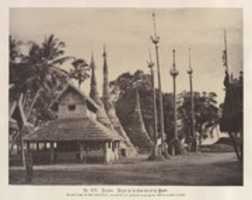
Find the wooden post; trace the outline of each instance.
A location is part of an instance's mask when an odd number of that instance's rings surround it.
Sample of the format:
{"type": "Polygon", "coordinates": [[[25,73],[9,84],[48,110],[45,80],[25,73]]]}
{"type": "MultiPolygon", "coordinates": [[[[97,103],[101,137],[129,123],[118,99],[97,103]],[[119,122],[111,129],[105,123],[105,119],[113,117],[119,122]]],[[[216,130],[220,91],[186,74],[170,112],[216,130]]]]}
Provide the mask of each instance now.
{"type": "Polygon", "coordinates": [[[30,142],[27,142],[27,148],[28,149],[24,150],[25,169],[26,173],[25,180],[26,183],[31,183],[33,174],[33,168],[32,155],[30,151],[30,142]]]}
{"type": "Polygon", "coordinates": [[[79,143],[80,151],[80,161],[82,162],[83,161],[85,156],[84,143],[82,142],[79,143]]]}
{"type": "Polygon", "coordinates": [[[53,163],[54,163],[55,159],[55,153],[53,143],[54,142],[50,142],[50,162],[53,163]]]}
{"type": "Polygon", "coordinates": [[[115,143],[115,160],[118,160],[119,158],[119,143],[117,140],[115,143]]]}
{"type": "Polygon", "coordinates": [[[108,153],[109,155],[108,150],[108,142],[105,142],[104,145],[104,163],[107,163],[105,164],[109,163],[109,158],[108,153]]]}
{"type": "Polygon", "coordinates": [[[86,154],[85,155],[85,161],[87,164],[88,160],[88,155],[89,147],[86,143],[85,150],[86,154]]]}
{"type": "Polygon", "coordinates": [[[36,142],[36,151],[39,151],[39,142],[36,142]]]}

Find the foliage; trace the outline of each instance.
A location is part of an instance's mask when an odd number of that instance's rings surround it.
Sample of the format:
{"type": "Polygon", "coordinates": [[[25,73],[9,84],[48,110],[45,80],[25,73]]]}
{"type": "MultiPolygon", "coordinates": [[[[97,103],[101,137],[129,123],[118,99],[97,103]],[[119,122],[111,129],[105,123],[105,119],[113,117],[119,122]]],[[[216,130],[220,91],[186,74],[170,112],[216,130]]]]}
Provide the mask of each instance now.
{"type": "MultiPolygon", "coordinates": [[[[127,123],[129,120],[130,113],[134,110],[135,102],[135,98],[136,90],[138,91],[140,98],[141,109],[145,126],[150,137],[154,140],[154,131],[153,123],[154,119],[153,108],[153,91],[152,86],[151,75],[147,74],[140,70],[137,70],[135,73],[131,74],[127,72],[121,75],[115,80],[110,83],[112,90],[113,94],[117,94],[117,98],[115,104],[117,113],[123,125],[127,123]]],[[[172,117],[171,112],[171,94],[163,94],[164,102],[165,122],[170,122],[172,117]]],[[[170,123],[165,123],[165,132],[170,136],[170,123]]],[[[156,103],[158,109],[159,98],[158,97],[158,91],[156,88],[156,103]]],[[[160,125],[158,122],[158,128],[160,125]]],[[[159,112],[159,108],[157,111],[159,113],[159,112]]],[[[157,116],[159,117],[158,113],[157,116]]]]}
{"type": "Polygon", "coordinates": [[[227,73],[224,82],[225,89],[226,93],[224,102],[222,106],[222,110],[221,127],[220,127],[222,131],[231,132],[242,132],[243,126],[243,75],[241,72],[239,79],[234,79],[229,76],[227,73]]]}
{"type": "MultiPolygon", "coordinates": [[[[194,103],[195,125],[195,131],[199,133],[201,138],[207,137],[206,132],[206,130],[212,127],[214,127],[219,123],[220,115],[219,110],[216,99],[217,95],[213,92],[208,92],[210,93],[204,92],[200,93],[198,92],[194,92],[193,97],[194,95],[194,103]]],[[[186,135],[187,136],[192,136],[190,132],[191,120],[191,99],[189,91],[181,94],[183,101],[182,105],[178,107],[178,113],[183,123],[183,131],[186,135]]]]}
{"type": "Polygon", "coordinates": [[[242,161],[243,159],[243,104],[243,74],[241,71],[239,79],[234,79],[233,76],[229,76],[228,72],[226,72],[226,75],[224,81],[225,91],[226,89],[225,99],[223,104],[221,108],[222,108],[222,116],[220,122],[220,127],[221,131],[229,132],[228,133],[233,143],[233,146],[238,159],[238,160],[242,161]]]}
{"type": "MultiPolygon", "coordinates": [[[[139,70],[132,74],[127,72],[122,74],[115,80],[110,83],[112,90],[113,94],[117,94],[117,98],[115,103],[118,116],[123,123],[129,121],[128,117],[132,111],[134,107],[135,91],[137,89],[139,93],[143,117],[145,125],[149,134],[152,139],[153,137],[153,100],[152,96],[153,94],[151,82],[151,76],[139,70]]],[[[198,93],[200,92],[195,92],[194,95],[195,107],[196,129],[201,135],[203,137],[207,136],[204,134],[207,129],[214,127],[218,124],[220,116],[219,110],[216,99],[217,95],[213,92],[206,93],[206,92],[198,93]]],[[[179,138],[185,137],[189,134],[188,132],[190,125],[190,115],[191,111],[190,102],[190,94],[187,92],[183,92],[177,96],[177,105],[178,113],[177,120],[178,134],[179,138]]],[[[173,138],[173,127],[174,123],[173,116],[173,97],[171,93],[163,93],[164,113],[165,126],[165,130],[167,137],[167,143],[173,138]]],[[[158,108],[159,100],[158,89],[156,89],[156,103],[158,108]]],[[[157,110],[158,114],[160,109],[157,110]]],[[[160,125],[158,122],[158,128],[160,125]]],[[[159,118],[159,114],[157,115],[159,118]]]]}
{"type": "Polygon", "coordinates": [[[90,66],[87,64],[85,60],[81,59],[75,59],[72,63],[73,67],[74,68],[70,70],[70,77],[77,80],[78,82],[79,88],[80,88],[83,82],[88,78],[89,78],[90,74],[89,75],[90,70],[90,66]]]}
{"type": "Polygon", "coordinates": [[[11,101],[17,101],[22,93],[24,96],[23,106],[24,106],[25,113],[28,119],[36,124],[36,121],[43,120],[48,120],[48,116],[48,115],[42,112],[48,112],[48,107],[51,101],[68,78],[68,73],[58,67],[62,64],[67,60],[71,58],[64,56],[64,50],[65,44],[53,35],[49,35],[51,36],[45,38],[41,45],[34,42],[29,42],[28,51],[27,55],[23,54],[20,49],[20,44],[25,44],[24,42],[20,42],[16,40],[11,36],[10,37],[9,46],[10,44],[10,83],[15,86],[10,92],[10,97],[11,101]],[[47,116],[47,117],[40,117],[42,116],[47,116]]]}

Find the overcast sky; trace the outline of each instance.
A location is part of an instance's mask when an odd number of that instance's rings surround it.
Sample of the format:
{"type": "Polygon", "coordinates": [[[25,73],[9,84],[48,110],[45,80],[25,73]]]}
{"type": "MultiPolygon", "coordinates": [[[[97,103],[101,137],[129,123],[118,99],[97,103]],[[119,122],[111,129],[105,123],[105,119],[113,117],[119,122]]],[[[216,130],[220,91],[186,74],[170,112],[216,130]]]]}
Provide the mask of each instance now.
{"type": "MultiPolygon", "coordinates": [[[[153,45],[150,40],[150,36],[153,31],[152,18],[151,14],[154,9],[115,9],[73,8],[12,8],[10,11],[10,33],[17,39],[25,41],[31,40],[40,42],[48,35],[52,33],[66,43],[66,54],[86,59],[89,63],[91,53],[93,50],[97,68],[97,75],[100,91],[102,87],[102,46],[106,43],[108,54],[108,60],[110,75],[110,81],[114,79],[120,74],[128,71],[133,72],[138,69],[148,71],[146,64],[148,57],[148,49],[151,49],[154,59],[154,50],[153,45]]],[[[177,84],[178,92],[189,89],[187,71],[188,65],[188,48],[191,47],[192,51],[192,63],[194,71],[194,89],[198,91],[215,91],[218,95],[218,102],[223,101],[224,95],[223,85],[224,71],[222,64],[222,52],[224,44],[223,39],[223,29],[227,30],[229,62],[231,70],[236,76],[243,65],[242,59],[243,55],[242,48],[242,9],[228,9],[220,8],[206,9],[200,8],[172,9],[168,9],[155,9],[157,20],[157,30],[158,34],[161,38],[160,43],[160,58],[162,77],[162,83],[163,91],[168,92],[172,92],[172,81],[169,71],[172,66],[172,49],[176,48],[176,61],[177,67],[180,73],[177,79],[177,84]]],[[[69,68],[70,64],[66,64],[64,68],[69,68]]],[[[88,81],[84,84],[89,85],[88,81]]]]}

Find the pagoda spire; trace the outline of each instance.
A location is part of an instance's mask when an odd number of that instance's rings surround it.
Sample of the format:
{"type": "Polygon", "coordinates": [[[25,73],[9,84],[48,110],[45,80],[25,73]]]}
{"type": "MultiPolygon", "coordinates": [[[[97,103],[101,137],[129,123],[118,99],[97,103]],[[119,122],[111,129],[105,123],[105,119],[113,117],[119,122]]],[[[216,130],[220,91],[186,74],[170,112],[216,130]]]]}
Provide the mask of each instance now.
{"type": "Polygon", "coordinates": [[[146,129],[143,117],[141,108],[141,104],[140,95],[138,90],[136,87],[136,94],[135,107],[133,116],[130,116],[132,121],[132,124],[134,128],[134,132],[136,132],[137,133],[134,138],[135,138],[135,142],[138,141],[138,145],[137,145],[139,149],[144,149],[149,151],[152,149],[153,143],[148,134],[146,129]]]}
{"type": "Polygon", "coordinates": [[[127,156],[134,156],[138,153],[137,152],[134,146],[131,142],[120,121],[118,117],[117,116],[115,108],[110,98],[109,86],[108,71],[107,58],[107,54],[105,44],[103,47],[103,93],[103,99],[104,107],[108,117],[109,118],[111,122],[113,127],[118,134],[122,137],[124,141],[121,143],[120,148],[124,149],[126,152],[127,156]]]}
{"type": "Polygon", "coordinates": [[[229,69],[230,71],[228,61],[228,56],[227,41],[227,34],[225,28],[224,31],[224,43],[223,58],[222,56],[223,60],[223,65],[225,68],[226,73],[229,74],[229,69]]]}
{"type": "Polygon", "coordinates": [[[108,76],[109,76],[107,61],[107,56],[106,47],[104,44],[103,49],[103,76],[103,98],[105,102],[108,102],[106,103],[105,103],[105,107],[106,111],[108,109],[107,104],[109,102],[109,81],[108,76]]]}
{"type": "Polygon", "coordinates": [[[96,72],[95,74],[96,67],[94,59],[93,52],[91,54],[90,69],[91,67],[91,75],[90,90],[90,97],[99,105],[103,104],[102,103],[99,97],[99,95],[97,87],[96,72]]]}

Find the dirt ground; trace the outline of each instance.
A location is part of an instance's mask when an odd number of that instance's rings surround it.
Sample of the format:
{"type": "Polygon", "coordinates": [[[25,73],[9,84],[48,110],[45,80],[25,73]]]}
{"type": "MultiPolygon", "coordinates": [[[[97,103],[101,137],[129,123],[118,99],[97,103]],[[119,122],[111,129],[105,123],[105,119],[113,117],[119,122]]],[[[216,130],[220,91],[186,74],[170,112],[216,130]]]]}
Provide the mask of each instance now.
{"type": "MultiPolygon", "coordinates": [[[[200,153],[173,157],[171,160],[161,161],[147,161],[145,156],[139,156],[138,158],[122,160],[112,164],[102,165],[104,164],[61,164],[34,166],[34,172],[33,179],[31,184],[38,185],[54,184],[55,185],[70,185],[74,184],[83,185],[203,185],[242,185],[242,165],[236,160],[235,153],[200,153]]],[[[23,167],[11,167],[9,171],[9,180],[10,184],[25,184],[25,172],[23,167]]]]}

